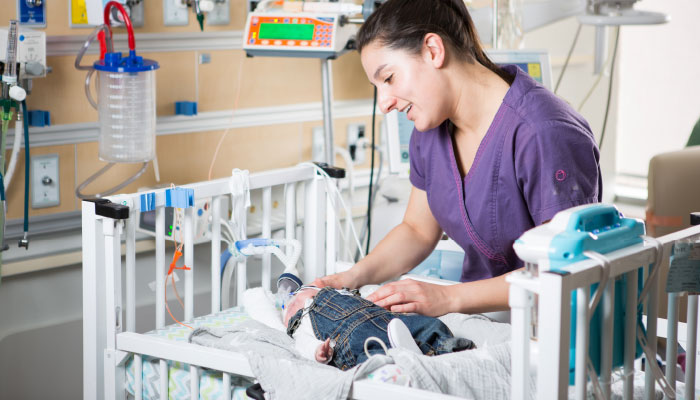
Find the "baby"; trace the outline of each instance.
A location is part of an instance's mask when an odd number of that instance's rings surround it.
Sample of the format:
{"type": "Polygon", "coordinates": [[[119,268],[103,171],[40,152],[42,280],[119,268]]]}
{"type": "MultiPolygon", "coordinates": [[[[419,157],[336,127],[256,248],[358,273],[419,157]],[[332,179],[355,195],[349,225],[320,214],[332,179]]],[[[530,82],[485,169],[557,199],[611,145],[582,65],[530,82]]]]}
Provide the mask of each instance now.
{"type": "Polygon", "coordinates": [[[284,318],[284,324],[287,328],[287,334],[295,339],[297,350],[305,357],[321,363],[329,363],[345,371],[364,361],[371,355],[384,353],[384,344],[411,349],[426,355],[436,355],[475,348],[473,342],[467,339],[455,338],[447,326],[438,319],[415,314],[393,313],[361,297],[355,292],[330,288],[303,287],[287,303],[284,318]],[[371,338],[380,340],[367,340],[371,338]]]}

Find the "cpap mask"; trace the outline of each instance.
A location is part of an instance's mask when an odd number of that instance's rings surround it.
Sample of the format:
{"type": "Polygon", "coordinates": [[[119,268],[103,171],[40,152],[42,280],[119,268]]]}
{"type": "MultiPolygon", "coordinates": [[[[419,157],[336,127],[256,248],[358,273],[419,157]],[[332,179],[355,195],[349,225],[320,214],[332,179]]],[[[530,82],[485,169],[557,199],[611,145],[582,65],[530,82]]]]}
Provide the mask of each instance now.
{"type": "Polygon", "coordinates": [[[284,271],[277,280],[277,291],[274,296],[275,300],[275,305],[278,309],[285,310],[286,306],[296,292],[303,286],[296,266],[301,253],[301,246],[299,240],[289,239],[278,239],[256,238],[236,241],[234,246],[229,250],[233,256],[239,259],[255,255],[269,254],[273,254],[282,262],[285,267],[284,271]],[[291,254],[287,255],[281,250],[280,246],[291,246],[292,250],[291,254]]]}

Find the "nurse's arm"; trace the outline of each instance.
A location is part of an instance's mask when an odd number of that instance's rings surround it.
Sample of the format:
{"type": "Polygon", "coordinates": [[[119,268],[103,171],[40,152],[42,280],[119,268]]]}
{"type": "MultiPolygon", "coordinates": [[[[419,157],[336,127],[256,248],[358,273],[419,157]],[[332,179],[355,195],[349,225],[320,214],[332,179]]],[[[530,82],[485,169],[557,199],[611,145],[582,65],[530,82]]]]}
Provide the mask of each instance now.
{"type": "Polygon", "coordinates": [[[407,279],[387,284],[370,295],[367,299],[393,312],[416,313],[429,316],[439,316],[453,312],[465,313],[469,314],[503,310],[508,310],[508,291],[509,285],[505,279],[506,274],[498,277],[446,286],[407,279]]]}
{"type": "Polygon", "coordinates": [[[432,214],[429,207],[426,192],[413,186],[402,222],[388,233],[369,254],[356,264],[348,271],[318,279],[314,282],[317,286],[350,287],[356,288],[368,284],[378,284],[395,278],[411,270],[429,255],[435,247],[442,234],[442,230],[432,214]]]}

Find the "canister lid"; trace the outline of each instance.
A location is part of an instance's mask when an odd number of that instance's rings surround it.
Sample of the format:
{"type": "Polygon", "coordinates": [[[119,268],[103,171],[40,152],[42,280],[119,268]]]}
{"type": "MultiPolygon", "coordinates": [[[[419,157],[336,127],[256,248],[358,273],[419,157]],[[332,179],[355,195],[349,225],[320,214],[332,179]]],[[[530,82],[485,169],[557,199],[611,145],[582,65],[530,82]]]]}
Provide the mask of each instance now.
{"type": "Polygon", "coordinates": [[[128,57],[122,57],[121,52],[106,53],[104,59],[96,61],[93,66],[96,70],[112,72],[125,72],[129,73],[155,70],[159,68],[158,62],[154,60],[146,59],[136,55],[135,51],[130,51],[128,57]]]}

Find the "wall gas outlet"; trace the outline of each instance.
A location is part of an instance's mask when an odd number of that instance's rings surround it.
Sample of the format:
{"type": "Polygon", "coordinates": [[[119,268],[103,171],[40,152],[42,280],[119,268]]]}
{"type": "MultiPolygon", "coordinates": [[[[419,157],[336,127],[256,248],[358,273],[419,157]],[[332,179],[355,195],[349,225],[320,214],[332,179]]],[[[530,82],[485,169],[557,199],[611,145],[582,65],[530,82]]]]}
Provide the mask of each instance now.
{"type": "Polygon", "coordinates": [[[230,22],[230,0],[214,0],[214,8],[206,14],[205,24],[214,26],[219,25],[228,25],[230,22]]]}
{"type": "Polygon", "coordinates": [[[165,26],[184,26],[188,25],[189,21],[189,10],[186,5],[182,0],[163,0],[163,20],[165,26]]]}
{"type": "Polygon", "coordinates": [[[361,124],[348,124],[347,129],[347,142],[348,150],[355,164],[363,164],[365,161],[365,149],[360,146],[358,142],[360,138],[365,138],[365,125],[360,123],[361,124]]]}
{"type": "Polygon", "coordinates": [[[31,200],[32,208],[44,208],[60,205],[59,174],[59,159],[58,154],[46,154],[48,155],[31,156],[31,200]]]}

